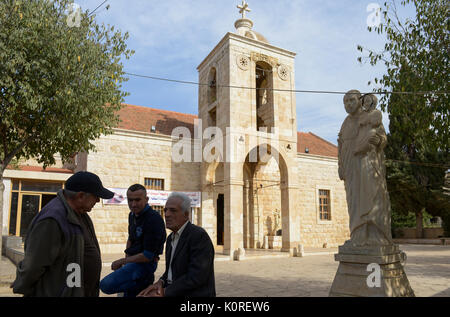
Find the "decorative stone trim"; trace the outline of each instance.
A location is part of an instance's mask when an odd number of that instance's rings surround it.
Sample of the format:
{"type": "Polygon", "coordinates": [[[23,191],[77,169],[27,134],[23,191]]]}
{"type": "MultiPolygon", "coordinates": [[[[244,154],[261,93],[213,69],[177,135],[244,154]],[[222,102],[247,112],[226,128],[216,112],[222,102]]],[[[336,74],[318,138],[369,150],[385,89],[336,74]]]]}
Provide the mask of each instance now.
{"type": "Polygon", "coordinates": [[[286,65],[282,64],[278,66],[278,75],[283,81],[287,81],[289,78],[289,73],[290,73],[289,69],[286,65]]]}
{"type": "Polygon", "coordinates": [[[247,71],[250,67],[250,59],[246,56],[242,54],[239,54],[236,59],[236,62],[238,66],[241,70],[247,71]]]}
{"type": "Polygon", "coordinates": [[[279,64],[277,59],[273,57],[261,53],[253,52],[251,54],[251,60],[255,62],[261,61],[265,62],[269,64],[274,68],[279,64]]]}

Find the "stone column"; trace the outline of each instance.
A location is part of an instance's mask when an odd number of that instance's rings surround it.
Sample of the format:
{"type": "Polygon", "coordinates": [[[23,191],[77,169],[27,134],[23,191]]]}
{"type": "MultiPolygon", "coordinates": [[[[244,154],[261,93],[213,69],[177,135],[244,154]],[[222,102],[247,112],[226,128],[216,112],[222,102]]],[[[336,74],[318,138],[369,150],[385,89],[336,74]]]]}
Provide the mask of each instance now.
{"type": "MultiPolygon", "coordinates": [[[[282,233],[282,252],[289,252],[291,256],[296,256],[298,253],[298,246],[300,243],[300,212],[298,200],[299,193],[298,176],[298,172],[295,160],[292,153],[288,154],[284,154],[284,156],[280,155],[280,161],[279,159],[281,182],[281,211],[282,233]]],[[[285,144],[280,147],[285,149],[285,144]]]]}
{"type": "Polygon", "coordinates": [[[292,255],[297,254],[297,249],[300,242],[300,213],[298,209],[297,199],[298,193],[299,188],[292,186],[282,186],[281,190],[282,192],[282,200],[281,202],[282,206],[281,210],[282,234],[282,252],[288,252],[292,255]]]}
{"type": "Polygon", "coordinates": [[[215,247],[217,244],[217,216],[215,211],[215,207],[214,192],[205,190],[203,190],[201,197],[202,201],[201,208],[201,215],[200,217],[201,221],[198,225],[204,228],[209,235],[215,247]]]}
{"type": "Polygon", "coordinates": [[[370,297],[415,297],[414,292],[410,285],[401,263],[405,256],[399,249],[398,245],[391,245],[389,246],[377,246],[351,247],[339,246],[339,254],[335,254],[335,260],[339,262],[339,267],[328,296],[337,297],[347,296],[370,297]]]}
{"type": "MultiPolygon", "coordinates": [[[[243,245],[243,181],[241,180],[231,179],[225,179],[224,191],[225,193],[224,210],[224,254],[229,255],[232,260],[240,260],[244,258],[245,252],[243,245]]],[[[233,165],[238,165],[240,165],[235,163],[225,163],[225,175],[230,175],[231,169],[233,165]]],[[[233,168],[238,168],[237,166],[233,168]]]]}

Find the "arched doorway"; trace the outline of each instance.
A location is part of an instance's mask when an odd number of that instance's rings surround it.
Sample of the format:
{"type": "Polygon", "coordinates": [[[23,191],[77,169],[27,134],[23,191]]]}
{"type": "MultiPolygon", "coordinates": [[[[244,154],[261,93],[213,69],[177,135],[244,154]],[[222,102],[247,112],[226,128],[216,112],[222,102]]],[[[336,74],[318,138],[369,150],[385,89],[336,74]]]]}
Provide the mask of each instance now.
{"type": "Polygon", "coordinates": [[[287,190],[288,170],[284,159],[277,150],[265,144],[256,147],[249,152],[245,160],[243,167],[244,186],[243,195],[243,232],[244,248],[253,249],[262,248],[269,249],[282,249],[282,240],[289,240],[289,236],[285,234],[283,239],[283,221],[289,221],[289,204],[283,203],[283,198],[289,197],[287,190]]]}
{"type": "Polygon", "coordinates": [[[295,178],[295,170],[288,171],[286,160],[287,154],[278,152],[276,148],[266,144],[256,146],[243,157],[241,162],[222,162],[218,160],[205,166],[205,181],[202,194],[202,220],[215,245],[225,254],[237,259],[244,249],[269,248],[279,249],[281,239],[281,251],[289,251],[299,243],[299,215],[296,209],[295,196],[297,188],[289,183],[289,177],[295,178]],[[278,245],[268,246],[267,237],[278,234],[278,245]],[[221,210],[223,203],[223,219],[221,210]],[[222,220],[223,222],[223,236],[222,233],[222,220]]]}

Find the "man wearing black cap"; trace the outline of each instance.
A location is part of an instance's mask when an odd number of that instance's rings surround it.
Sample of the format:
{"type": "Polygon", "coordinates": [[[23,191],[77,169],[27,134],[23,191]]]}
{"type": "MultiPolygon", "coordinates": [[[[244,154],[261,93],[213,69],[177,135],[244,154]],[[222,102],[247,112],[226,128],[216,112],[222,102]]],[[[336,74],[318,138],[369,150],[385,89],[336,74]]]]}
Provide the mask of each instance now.
{"type": "Polygon", "coordinates": [[[102,263],[101,262],[100,251],[93,224],[88,214],[100,199],[111,199],[115,194],[104,188],[98,176],[89,172],[78,172],[69,178],[65,185],[65,189],[58,192],[57,197],[47,204],[33,220],[28,229],[25,244],[25,257],[17,266],[16,279],[12,285],[14,293],[19,293],[25,296],[42,297],[69,297],[73,296],[82,297],[99,297],[99,282],[102,263]]]}

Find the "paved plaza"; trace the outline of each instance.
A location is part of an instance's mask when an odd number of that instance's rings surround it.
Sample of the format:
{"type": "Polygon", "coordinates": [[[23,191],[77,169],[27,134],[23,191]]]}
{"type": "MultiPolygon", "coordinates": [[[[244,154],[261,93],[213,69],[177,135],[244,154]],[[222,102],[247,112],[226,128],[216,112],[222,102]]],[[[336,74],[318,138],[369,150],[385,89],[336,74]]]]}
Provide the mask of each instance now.
{"type": "MultiPolygon", "coordinates": [[[[279,253],[253,254],[249,253],[249,259],[240,262],[228,261],[222,256],[216,256],[215,268],[217,297],[282,297],[286,296],[299,297],[316,297],[327,296],[339,264],[334,261],[333,250],[328,249],[326,253],[310,252],[305,257],[297,258],[286,257],[279,253]]],[[[450,297],[450,246],[430,245],[400,245],[401,250],[405,251],[408,257],[405,266],[405,271],[416,296],[425,297],[433,296],[444,297],[450,297]]],[[[14,278],[15,272],[14,265],[6,258],[2,257],[0,270],[0,296],[17,296],[10,291],[9,285],[14,278]]],[[[121,255],[103,255],[104,264],[102,272],[102,277],[111,272],[109,263],[121,255]]],[[[156,272],[156,278],[162,275],[166,262],[161,261],[156,272]]]]}

